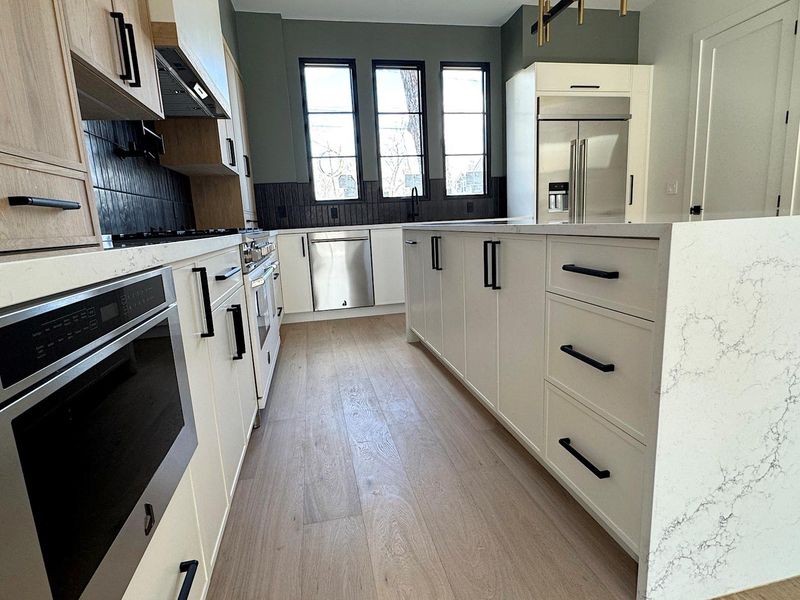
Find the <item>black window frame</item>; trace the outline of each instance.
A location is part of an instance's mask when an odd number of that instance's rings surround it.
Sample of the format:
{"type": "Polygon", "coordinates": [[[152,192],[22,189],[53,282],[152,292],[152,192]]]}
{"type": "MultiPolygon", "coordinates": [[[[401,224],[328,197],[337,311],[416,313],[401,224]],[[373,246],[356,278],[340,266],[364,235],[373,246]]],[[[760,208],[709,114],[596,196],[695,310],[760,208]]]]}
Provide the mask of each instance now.
{"type": "Polygon", "coordinates": [[[381,114],[417,114],[415,113],[380,113],[378,105],[378,95],[376,71],[382,68],[412,68],[418,70],[420,85],[420,113],[422,133],[422,154],[421,158],[422,172],[422,189],[419,193],[420,200],[427,200],[430,192],[427,101],[425,60],[416,60],[372,59],[372,79],[377,161],[379,196],[381,200],[392,201],[408,200],[411,196],[385,196],[383,192],[383,182],[381,161],[380,128],[379,118],[381,114]]]}
{"type": "MultiPolygon", "coordinates": [[[[490,193],[491,167],[491,71],[489,62],[449,61],[441,61],[439,70],[441,95],[442,99],[442,150],[444,189],[444,198],[450,199],[486,198],[490,193]],[[460,156],[457,154],[447,154],[446,149],[444,124],[446,114],[478,114],[476,113],[449,113],[445,111],[444,100],[444,73],[446,69],[479,70],[483,73],[484,83],[484,162],[483,194],[449,194],[447,187],[447,156],[460,156]]],[[[475,156],[470,154],[465,156],[475,156]]]]}
{"type": "MultiPolygon", "coordinates": [[[[306,142],[306,150],[308,170],[308,174],[312,197],[315,203],[326,204],[334,204],[362,202],[363,182],[362,151],[360,129],[360,117],[358,95],[356,58],[335,58],[299,57],[299,68],[301,88],[301,96],[306,142]],[[307,99],[305,73],[305,66],[348,66],[350,73],[351,92],[353,103],[353,114],[355,134],[356,184],[357,198],[317,199],[314,181],[313,158],[312,156],[308,104],[307,99]]],[[[316,114],[351,114],[349,113],[335,113],[313,113],[316,114]]]]}

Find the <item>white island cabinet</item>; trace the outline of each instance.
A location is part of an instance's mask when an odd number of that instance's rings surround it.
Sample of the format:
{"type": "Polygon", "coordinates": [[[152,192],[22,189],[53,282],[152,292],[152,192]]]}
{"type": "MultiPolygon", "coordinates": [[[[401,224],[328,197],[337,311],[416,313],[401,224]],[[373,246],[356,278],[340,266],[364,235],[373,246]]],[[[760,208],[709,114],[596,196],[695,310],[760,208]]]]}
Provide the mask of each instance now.
{"type": "Polygon", "coordinates": [[[423,342],[639,563],[638,597],[650,600],[715,597],[800,575],[800,547],[796,542],[796,501],[800,491],[800,405],[797,401],[800,372],[800,217],[653,225],[542,225],[518,221],[504,225],[479,224],[417,225],[404,228],[408,340],[423,342]],[[463,342],[464,362],[447,349],[463,342]],[[452,328],[460,318],[465,329],[452,328]]]}

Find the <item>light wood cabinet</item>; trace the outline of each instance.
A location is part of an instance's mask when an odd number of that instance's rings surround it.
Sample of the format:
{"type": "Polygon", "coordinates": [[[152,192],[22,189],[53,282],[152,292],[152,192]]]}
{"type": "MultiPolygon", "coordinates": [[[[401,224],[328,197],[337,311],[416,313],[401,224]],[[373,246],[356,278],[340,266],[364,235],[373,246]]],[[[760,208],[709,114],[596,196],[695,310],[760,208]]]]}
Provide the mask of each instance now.
{"type": "Polygon", "coordinates": [[[196,268],[208,268],[207,262],[193,262],[172,270],[179,310],[183,346],[185,355],[198,443],[191,465],[202,548],[209,570],[213,564],[222,535],[228,502],[221,455],[215,410],[212,364],[209,352],[210,338],[202,336],[207,330],[204,313],[204,302],[201,291],[199,275],[196,268]]]}
{"type": "Polygon", "coordinates": [[[313,308],[312,292],[310,274],[310,264],[308,254],[308,245],[306,234],[285,234],[277,236],[277,244],[279,257],[281,264],[281,274],[284,309],[285,314],[312,312],[313,308]]]}
{"type": "Polygon", "coordinates": [[[188,597],[191,600],[199,600],[204,597],[209,578],[207,573],[202,551],[198,527],[198,514],[195,507],[195,494],[193,490],[191,472],[187,469],[160,521],[136,571],[127,588],[122,600],[173,600],[177,598],[187,576],[181,569],[182,562],[197,561],[197,568],[188,597]]]}
{"type": "Polygon", "coordinates": [[[156,131],[164,137],[165,152],[161,157],[161,165],[190,176],[201,175],[238,175],[237,157],[232,119],[184,118],[175,118],[156,122],[156,131]]]}
{"type": "Polygon", "coordinates": [[[390,229],[374,229],[370,231],[373,268],[373,278],[375,306],[383,305],[400,304],[404,302],[403,275],[404,271],[403,258],[403,240],[402,231],[399,227],[390,229]]]}
{"type": "Polygon", "coordinates": [[[163,111],[147,0],[63,0],[69,38],[80,102],[82,119],[158,119],[163,117],[163,111]]]}

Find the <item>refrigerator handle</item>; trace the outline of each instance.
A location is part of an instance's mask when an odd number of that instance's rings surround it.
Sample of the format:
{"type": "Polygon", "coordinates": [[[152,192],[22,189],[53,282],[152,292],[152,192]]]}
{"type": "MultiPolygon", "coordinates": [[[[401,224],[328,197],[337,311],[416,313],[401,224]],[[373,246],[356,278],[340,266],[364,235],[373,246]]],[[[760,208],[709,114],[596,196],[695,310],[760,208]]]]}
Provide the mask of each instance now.
{"type": "Polygon", "coordinates": [[[576,208],[579,195],[577,177],[577,157],[578,139],[573,139],[570,143],[570,157],[569,180],[568,213],[569,223],[576,223],[576,208]]]}
{"type": "Polygon", "coordinates": [[[580,195],[579,218],[579,223],[585,223],[586,195],[587,169],[587,140],[583,138],[580,142],[578,175],[580,179],[580,195]]]}

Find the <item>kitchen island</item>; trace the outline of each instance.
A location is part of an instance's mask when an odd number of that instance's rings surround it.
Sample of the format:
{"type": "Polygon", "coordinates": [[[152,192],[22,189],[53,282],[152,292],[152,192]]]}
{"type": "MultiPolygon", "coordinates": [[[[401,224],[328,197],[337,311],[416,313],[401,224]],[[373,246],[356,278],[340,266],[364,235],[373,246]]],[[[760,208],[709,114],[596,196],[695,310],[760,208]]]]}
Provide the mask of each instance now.
{"type": "Polygon", "coordinates": [[[800,548],[796,543],[800,454],[800,218],[775,218],[668,224],[537,225],[529,222],[406,226],[404,230],[408,339],[422,341],[576,498],[639,563],[639,598],[709,598],[800,575],[800,548]]]}

